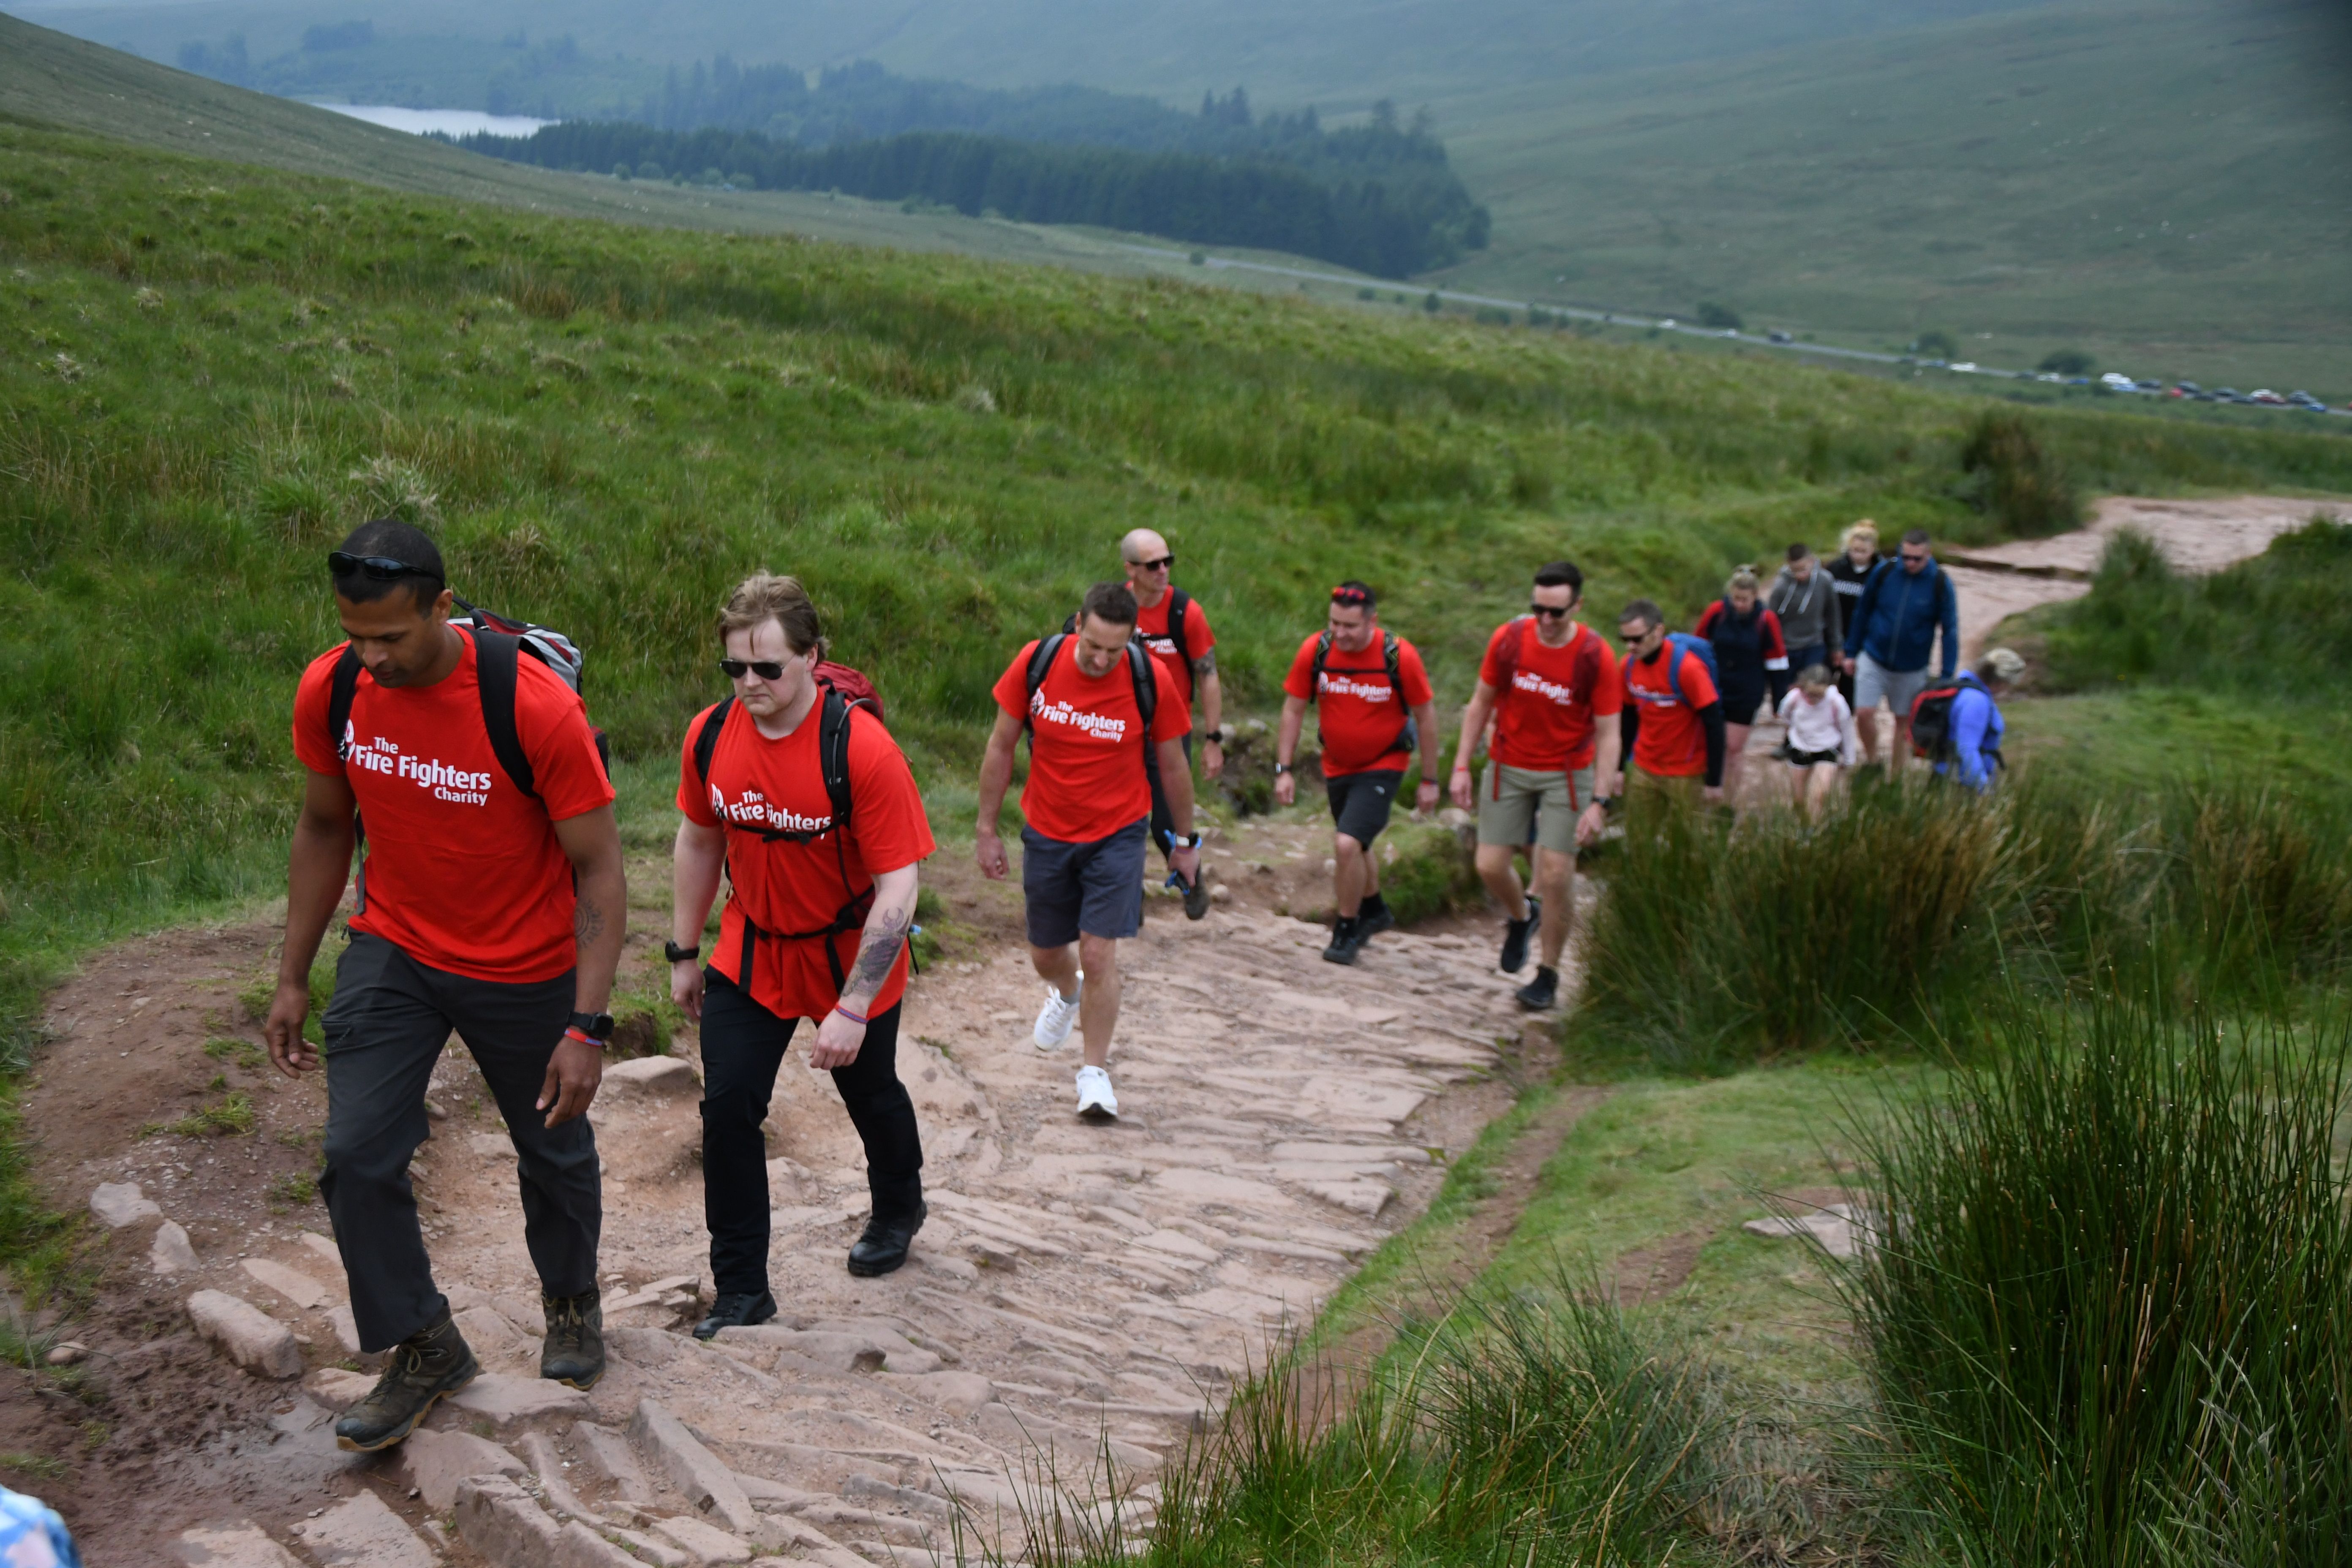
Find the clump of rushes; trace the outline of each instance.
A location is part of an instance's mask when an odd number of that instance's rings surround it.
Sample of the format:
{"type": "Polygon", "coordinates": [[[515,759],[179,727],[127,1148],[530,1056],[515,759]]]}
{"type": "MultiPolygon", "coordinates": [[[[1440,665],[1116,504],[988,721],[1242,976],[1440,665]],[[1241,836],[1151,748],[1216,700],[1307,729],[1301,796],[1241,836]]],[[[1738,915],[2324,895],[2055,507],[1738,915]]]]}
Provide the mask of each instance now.
{"type": "Polygon", "coordinates": [[[1907,1466],[1940,1561],[1990,1564],[2312,1563],[2342,1561],[2352,1521],[2352,1186],[2336,1155],[2352,1040],[2344,1026],[2229,1027],[2156,1001],[2104,995],[2063,1017],[2017,1012],[1944,1092],[1853,1118],[1885,1239],[1846,1279],[1888,1433],[1907,1466]]]}
{"type": "Polygon", "coordinates": [[[1147,1540],[1091,1538],[1084,1549],[1041,1552],[1033,1529],[1030,1559],[1059,1565],[1135,1561],[1167,1568],[1269,1563],[1608,1563],[1656,1562],[1699,1539],[1699,1508],[1714,1484],[1720,1443],[1703,1371],[1670,1329],[1631,1321],[1592,1284],[1562,1276],[1549,1289],[1466,1300],[1438,1323],[1409,1329],[1380,1371],[1353,1376],[1307,1358],[1287,1358],[1238,1389],[1219,1414],[1217,1428],[1163,1475],[1156,1520],[1147,1540]]]}

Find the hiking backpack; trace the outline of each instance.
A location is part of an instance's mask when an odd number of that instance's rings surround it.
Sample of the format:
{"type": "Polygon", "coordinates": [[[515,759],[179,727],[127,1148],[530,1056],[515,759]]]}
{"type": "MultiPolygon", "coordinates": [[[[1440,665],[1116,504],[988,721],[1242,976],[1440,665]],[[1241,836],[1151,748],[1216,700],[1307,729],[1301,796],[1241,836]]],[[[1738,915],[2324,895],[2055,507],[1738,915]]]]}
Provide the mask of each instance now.
{"type": "MultiPolygon", "coordinates": [[[[751,835],[764,842],[810,843],[828,833],[835,837],[837,865],[845,891],[852,885],[846,865],[845,833],[854,805],[847,754],[852,709],[865,708],[879,721],[883,720],[882,703],[866,676],[849,667],[824,660],[814,668],[820,691],[816,715],[820,772],[832,810],[829,826],[820,830],[790,830],[720,818],[723,832],[751,835]]],[[[782,941],[824,940],[828,963],[837,988],[846,978],[831,938],[846,931],[862,930],[871,909],[872,889],[850,897],[825,926],[803,931],[767,931],[745,917],[740,976],[746,988],[751,984],[754,947],[758,940],[782,941]]],[[[707,792],[716,748],[737,700],[731,694],[715,704],[694,732],[691,753],[698,780],[707,792]]]]}
{"type": "MultiPolygon", "coordinates": [[[[1938,763],[1957,762],[1957,750],[1951,733],[1953,707],[1958,695],[1977,683],[1960,678],[1924,689],[1914,700],[1909,710],[1911,740],[1914,755],[1938,763]]],[[[1982,754],[1997,767],[2006,767],[1998,748],[1982,751],[1982,754]]]]}
{"type": "MultiPolygon", "coordinates": [[[[1699,659],[1712,680],[1719,682],[1719,671],[1714,647],[1710,641],[1693,633],[1672,632],[1667,635],[1667,645],[1670,648],[1692,654],[1699,659]]],[[[1675,656],[1667,660],[1666,671],[1670,688],[1675,699],[1688,705],[1678,676],[1682,659],[1675,656]]]]}
{"type": "MultiPolygon", "coordinates": [[[[532,623],[516,621],[457,599],[466,615],[451,622],[473,632],[477,658],[478,685],[485,726],[497,763],[523,794],[537,798],[534,770],[519,736],[516,711],[520,657],[528,655],[556,674],[573,693],[581,691],[584,657],[567,635],[532,623]]],[[[327,731],[340,761],[348,755],[347,728],[362,663],[348,644],[331,673],[327,731]]],[[[591,727],[601,765],[610,777],[610,742],[604,731],[591,727]]]]}
{"type": "MultiPolygon", "coordinates": [[[[1381,642],[1384,670],[1391,690],[1396,694],[1403,718],[1398,737],[1388,750],[1412,752],[1418,749],[1418,725],[1406,706],[1401,682],[1401,643],[1394,634],[1382,630],[1381,642]]],[[[1310,674],[1310,689],[1319,704],[1323,680],[1333,640],[1328,629],[1318,635],[1310,674]]]]}
{"type": "MultiPolygon", "coordinates": [[[[1139,635],[1131,636],[1123,650],[1141,723],[1146,775],[1154,816],[1172,816],[1166,801],[1156,743],[1151,733],[1157,708],[1157,674],[1152,655],[1139,635]]],[[[1076,616],[1064,631],[1040,640],[1025,670],[1027,701],[1023,713],[1023,728],[1030,736],[1033,758],[1034,754],[1034,732],[1030,715],[1038,694],[1062,648],[1075,634],[1076,616]]]]}

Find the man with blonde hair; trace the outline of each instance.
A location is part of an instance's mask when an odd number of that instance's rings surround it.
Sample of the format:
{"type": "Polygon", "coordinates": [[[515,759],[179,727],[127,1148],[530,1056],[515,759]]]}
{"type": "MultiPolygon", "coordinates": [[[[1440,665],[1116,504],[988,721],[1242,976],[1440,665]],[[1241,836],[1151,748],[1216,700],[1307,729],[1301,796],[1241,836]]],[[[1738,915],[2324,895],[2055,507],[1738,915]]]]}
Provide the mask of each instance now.
{"type": "Polygon", "coordinates": [[[919,1137],[913,1107],[894,1065],[920,862],[936,847],[909,765],[870,703],[847,692],[851,672],[824,664],[826,647],[816,610],[796,579],[761,573],[737,586],[719,616],[722,670],[734,690],[689,723],[681,763],[669,958],[674,1001],[701,1024],[703,1171],[715,1302],[695,1336],[769,1321],[778,1312],[767,1279],[770,1225],[763,1125],[784,1053],[803,1018],[815,1025],[809,1068],[828,1069],[864,1147],[871,1204],[868,1223],[846,1258],[850,1274],[876,1276],[898,1268],[925,1218],[919,1137]],[[699,943],[723,871],[730,888],[713,952],[704,964],[699,943]]]}

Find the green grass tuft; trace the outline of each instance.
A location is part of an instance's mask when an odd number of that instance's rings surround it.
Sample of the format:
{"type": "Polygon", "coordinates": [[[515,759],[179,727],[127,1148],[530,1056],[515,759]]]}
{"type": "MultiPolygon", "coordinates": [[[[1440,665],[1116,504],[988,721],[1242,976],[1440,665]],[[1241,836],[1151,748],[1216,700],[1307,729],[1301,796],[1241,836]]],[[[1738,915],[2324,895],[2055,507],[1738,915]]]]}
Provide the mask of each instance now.
{"type": "Polygon", "coordinates": [[[140,1130],[142,1136],[170,1134],[192,1138],[209,1136],[240,1136],[253,1132],[258,1115],[249,1094],[240,1089],[205,1106],[171,1123],[148,1123],[140,1130]]]}

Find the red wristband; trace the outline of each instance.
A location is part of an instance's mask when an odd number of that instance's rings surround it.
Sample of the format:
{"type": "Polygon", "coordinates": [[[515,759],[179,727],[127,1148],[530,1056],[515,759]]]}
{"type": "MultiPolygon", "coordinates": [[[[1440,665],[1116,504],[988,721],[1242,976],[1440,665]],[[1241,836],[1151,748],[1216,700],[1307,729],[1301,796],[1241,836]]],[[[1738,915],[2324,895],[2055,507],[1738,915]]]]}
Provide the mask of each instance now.
{"type": "Polygon", "coordinates": [[[564,1032],[564,1037],[595,1047],[601,1050],[604,1043],[574,1027],[567,1027],[564,1032]]]}
{"type": "Polygon", "coordinates": [[[836,1001],[835,1012],[862,1026],[867,1025],[870,1021],[870,1017],[853,1012],[836,1001]]]}

